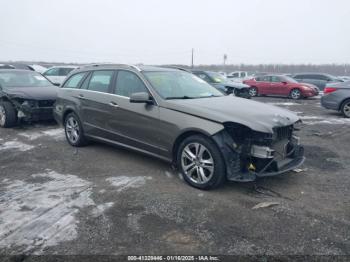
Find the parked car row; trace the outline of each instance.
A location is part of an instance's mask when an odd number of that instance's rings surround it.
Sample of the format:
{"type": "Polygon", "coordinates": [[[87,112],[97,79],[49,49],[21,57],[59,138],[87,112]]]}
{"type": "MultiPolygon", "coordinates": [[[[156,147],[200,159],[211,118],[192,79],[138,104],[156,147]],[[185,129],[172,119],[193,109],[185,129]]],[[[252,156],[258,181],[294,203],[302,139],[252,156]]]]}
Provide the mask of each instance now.
{"type": "Polygon", "coordinates": [[[301,165],[304,160],[303,149],[294,131],[294,125],[300,120],[295,114],[277,107],[249,100],[227,95],[191,72],[176,69],[156,67],[119,65],[96,65],[76,69],[71,72],[60,88],[56,87],[42,75],[33,71],[10,69],[0,71],[1,87],[0,122],[3,127],[14,126],[19,119],[29,120],[43,118],[53,111],[54,118],[63,125],[68,143],[73,146],[83,146],[90,140],[98,140],[142,152],[165,160],[176,166],[190,185],[202,189],[209,189],[221,185],[225,180],[236,181],[252,181],[259,177],[272,176],[284,173],[301,165]]]}
{"type": "MultiPolygon", "coordinates": [[[[300,166],[304,161],[304,152],[296,132],[300,119],[294,113],[274,106],[229,95],[230,82],[219,74],[206,71],[189,71],[181,69],[144,66],[140,67],[125,65],[93,65],[72,69],[58,89],[45,76],[33,71],[13,69],[0,69],[0,127],[11,127],[21,120],[29,121],[53,118],[64,127],[67,140],[70,145],[77,147],[85,146],[91,139],[120,146],[154,156],[169,162],[181,172],[186,182],[195,188],[206,189],[218,187],[226,180],[233,181],[253,181],[259,177],[273,176],[287,172],[300,166]]],[[[250,95],[270,94],[269,89],[277,95],[286,95],[295,99],[318,94],[318,88],[310,84],[300,83],[285,75],[265,75],[248,81],[249,86],[238,88],[234,85],[232,91],[244,89],[251,90],[256,86],[256,92],[250,95]]],[[[346,117],[350,117],[350,103],[349,84],[326,85],[322,105],[330,109],[341,110],[346,117]]]]}

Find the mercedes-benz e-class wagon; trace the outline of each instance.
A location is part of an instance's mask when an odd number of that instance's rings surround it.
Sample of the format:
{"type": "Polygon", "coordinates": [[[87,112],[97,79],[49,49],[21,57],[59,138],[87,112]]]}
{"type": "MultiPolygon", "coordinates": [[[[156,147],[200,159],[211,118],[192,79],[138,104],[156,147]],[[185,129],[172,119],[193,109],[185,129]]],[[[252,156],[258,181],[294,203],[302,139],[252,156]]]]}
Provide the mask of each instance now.
{"type": "Polygon", "coordinates": [[[54,110],[55,119],[64,126],[67,140],[71,146],[84,146],[90,140],[97,140],[148,154],[168,161],[177,167],[189,184],[200,189],[207,189],[219,186],[226,180],[237,181],[252,181],[259,177],[272,176],[287,172],[301,165],[304,160],[303,148],[299,143],[299,139],[295,134],[295,124],[300,121],[297,116],[289,111],[269,105],[232,96],[226,96],[197,76],[182,70],[144,66],[140,67],[124,65],[95,65],[78,69],[70,74],[60,88],[54,110]]]}

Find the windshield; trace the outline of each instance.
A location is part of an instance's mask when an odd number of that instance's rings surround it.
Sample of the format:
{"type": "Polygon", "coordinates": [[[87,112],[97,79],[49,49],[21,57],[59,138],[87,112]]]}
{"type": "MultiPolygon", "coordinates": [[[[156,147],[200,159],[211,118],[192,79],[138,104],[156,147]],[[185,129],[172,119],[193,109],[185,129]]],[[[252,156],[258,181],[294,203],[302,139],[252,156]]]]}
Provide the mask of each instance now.
{"type": "Polygon", "coordinates": [[[208,84],[200,78],[190,73],[185,72],[173,71],[165,71],[163,72],[160,71],[156,72],[144,72],[145,76],[159,95],[165,99],[179,99],[200,98],[216,96],[222,96],[222,93],[215,88],[208,84]]]}
{"type": "Polygon", "coordinates": [[[227,81],[227,78],[219,73],[213,72],[207,72],[208,75],[212,78],[214,82],[218,83],[227,81]]]}
{"type": "Polygon", "coordinates": [[[15,87],[43,87],[50,86],[53,84],[50,82],[44,77],[40,74],[35,72],[29,71],[19,71],[11,72],[5,71],[7,72],[0,72],[0,86],[8,88],[15,87]]]}
{"type": "Polygon", "coordinates": [[[282,76],[281,78],[283,79],[281,80],[289,83],[297,83],[299,82],[294,79],[294,78],[287,76],[282,76]]]}

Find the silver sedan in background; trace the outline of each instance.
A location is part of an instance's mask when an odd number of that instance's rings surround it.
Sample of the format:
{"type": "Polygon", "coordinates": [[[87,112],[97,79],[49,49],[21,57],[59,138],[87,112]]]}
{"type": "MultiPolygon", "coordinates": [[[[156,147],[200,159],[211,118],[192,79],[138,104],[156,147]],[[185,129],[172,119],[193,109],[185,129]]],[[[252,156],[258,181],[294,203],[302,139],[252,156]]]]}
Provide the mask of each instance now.
{"type": "Polygon", "coordinates": [[[343,82],[327,84],[324,90],[324,95],[321,99],[321,104],[324,108],[329,109],[340,111],[346,118],[350,118],[350,81],[345,81],[347,82],[343,82]]]}

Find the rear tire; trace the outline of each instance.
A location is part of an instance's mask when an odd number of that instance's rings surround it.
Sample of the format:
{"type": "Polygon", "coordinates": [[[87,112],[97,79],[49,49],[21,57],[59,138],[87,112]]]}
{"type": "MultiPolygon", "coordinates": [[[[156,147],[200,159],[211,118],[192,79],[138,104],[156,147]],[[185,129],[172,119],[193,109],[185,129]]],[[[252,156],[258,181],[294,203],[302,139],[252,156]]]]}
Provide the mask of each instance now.
{"type": "Polygon", "coordinates": [[[253,87],[249,88],[249,94],[251,97],[255,97],[258,96],[258,89],[256,87],[253,87]]]}
{"type": "Polygon", "coordinates": [[[341,109],[341,113],[342,113],[344,117],[349,118],[350,118],[350,99],[345,100],[342,104],[341,109]]]}
{"type": "Polygon", "coordinates": [[[290,93],[290,97],[295,100],[297,100],[301,98],[302,97],[301,92],[299,89],[292,89],[290,93]]]}
{"type": "Polygon", "coordinates": [[[13,105],[10,102],[6,101],[1,101],[0,104],[0,126],[4,128],[7,128],[15,126],[17,123],[17,112],[13,105]]]}
{"type": "Polygon", "coordinates": [[[80,120],[78,116],[74,113],[69,113],[66,117],[64,123],[65,132],[66,138],[69,144],[75,147],[81,147],[87,145],[87,139],[85,138],[83,128],[80,120]]]}
{"type": "Polygon", "coordinates": [[[221,153],[216,145],[211,139],[201,135],[193,135],[183,140],[180,145],[177,154],[177,165],[187,183],[196,188],[206,190],[216,188],[222,185],[226,178],[225,164],[221,153]]]}

